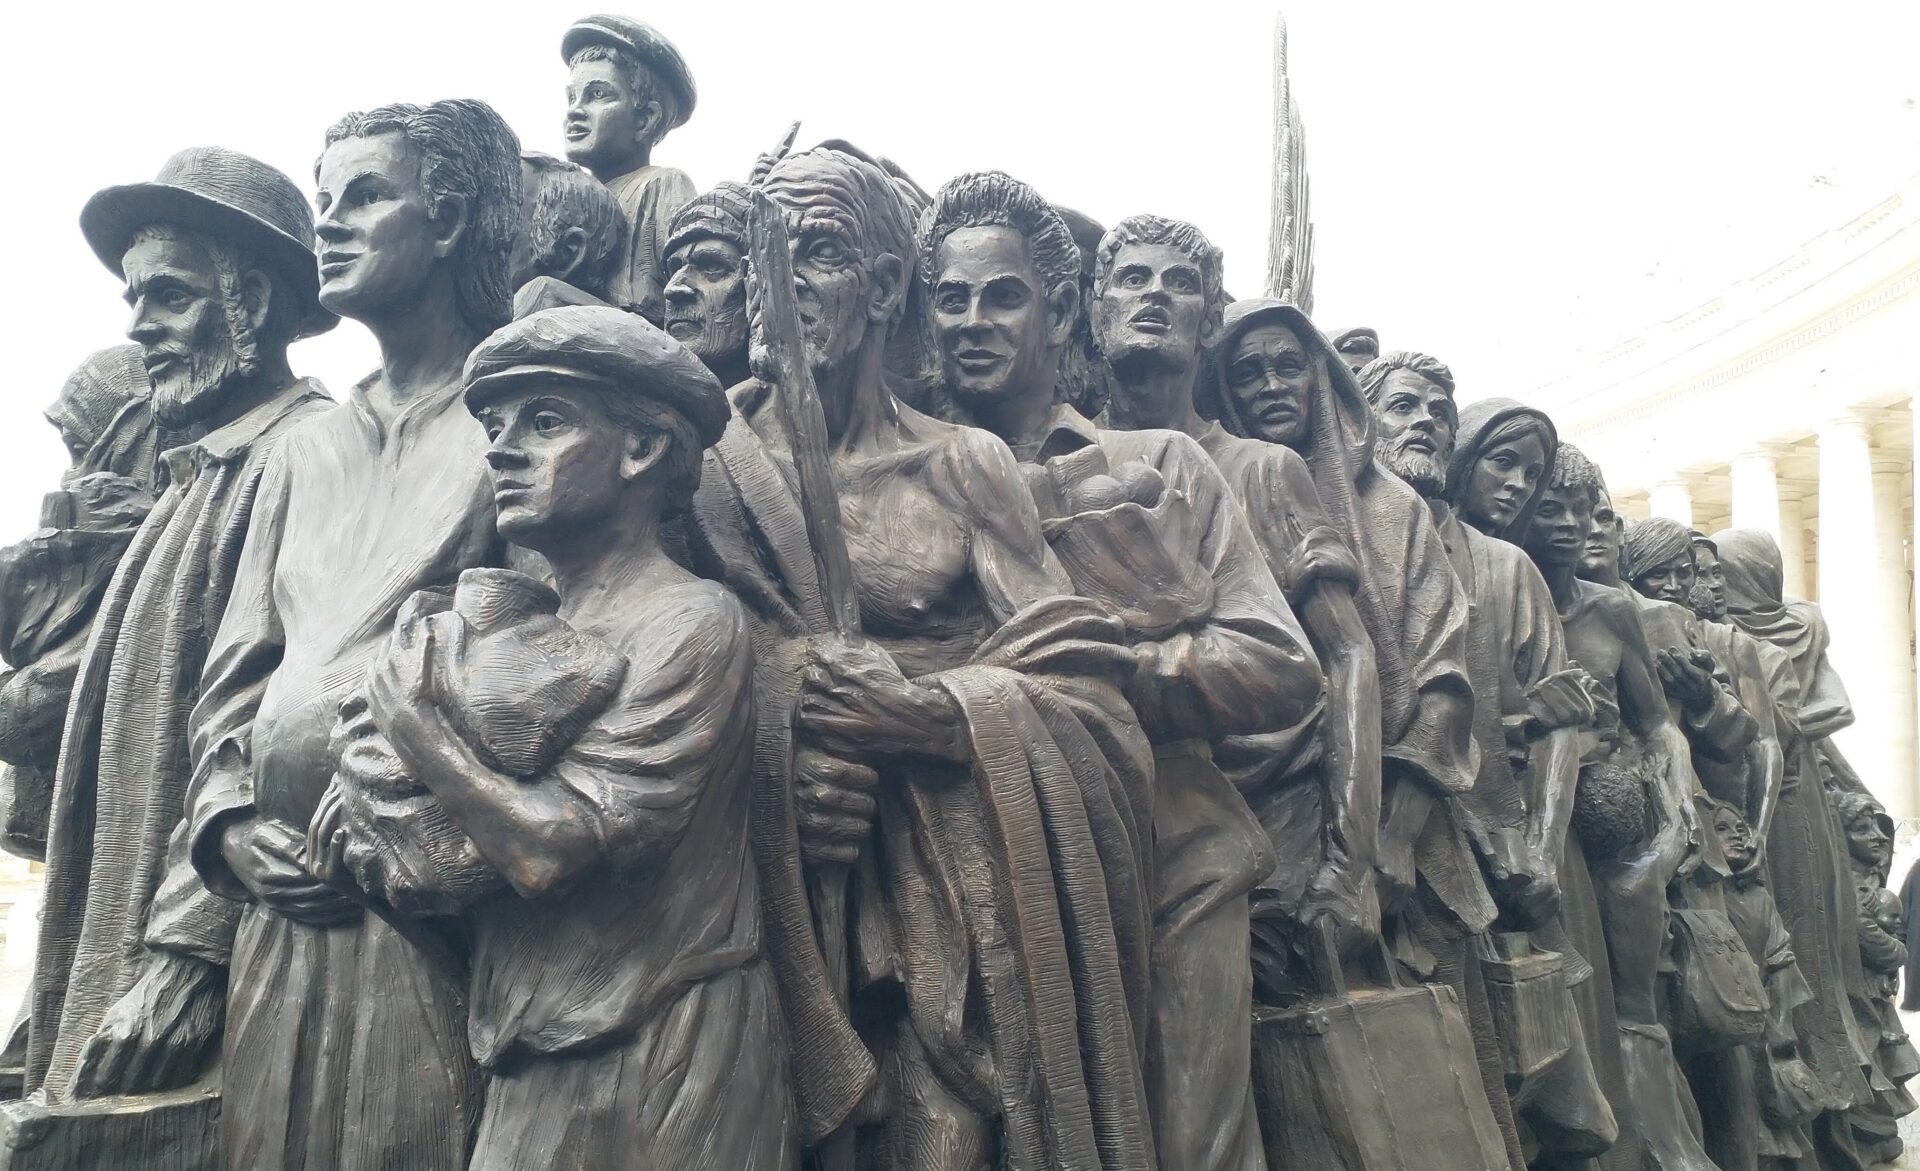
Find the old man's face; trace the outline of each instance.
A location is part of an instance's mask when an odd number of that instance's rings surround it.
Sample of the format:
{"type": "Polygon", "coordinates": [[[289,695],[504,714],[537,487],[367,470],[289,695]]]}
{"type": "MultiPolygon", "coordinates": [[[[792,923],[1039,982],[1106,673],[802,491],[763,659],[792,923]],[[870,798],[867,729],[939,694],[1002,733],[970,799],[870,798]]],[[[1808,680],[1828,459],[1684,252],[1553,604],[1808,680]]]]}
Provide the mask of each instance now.
{"type": "Polygon", "coordinates": [[[733,356],[744,354],[748,343],[747,298],[747,264],[744,252],[734,242],[711,235],[697,235],[678,243],[665,259],[664,324],[667,332],[710,366],[734,360],[733,356]]]}
{"type": "Polygon", "coordinates": [[[125,297],[134,312],[127,335],[142,346],[144,364],[153,387],[152,413],[167,426],[183,426],[203,418],[219,404],[222,391],[235,376],[248,373],[238,351],[217,267],[207,248],[193,234],[183,231],[143,233],[121,258],[126,284],[125,297]]]}
{"type": "Polygon", "coordinates": [[[1402,368],[1391,371],[1382,388],[1376,413],[1378,424],[1377,451],[1390,470],[1426,497],[1436,497],[1445,489],[1446,471],[1454,450],[1457,422],[1452,395],[1443,387],[1415,371],[1402,368]]]}
{"type": "Polygon", "coordinates": [[[1298,449],[1306,446],[1310,430],[1313,399],[1318,371],[1308,351],[1295,331],[1279,322],[1264,322],[1246,329],[1236,340],[1225,364],[1225,390],[1234,400],[1253,437],[1298,449]]]}

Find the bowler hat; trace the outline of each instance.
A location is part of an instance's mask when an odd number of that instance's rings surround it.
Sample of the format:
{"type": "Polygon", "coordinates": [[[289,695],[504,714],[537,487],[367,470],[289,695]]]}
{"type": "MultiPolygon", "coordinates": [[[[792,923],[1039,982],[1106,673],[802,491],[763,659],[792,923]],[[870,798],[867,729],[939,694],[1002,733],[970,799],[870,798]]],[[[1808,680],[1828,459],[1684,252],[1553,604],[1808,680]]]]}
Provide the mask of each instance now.
{"type": "Polygon", "coordinates": [[[696,93],[692,75],[680,53],[663,35],[646,23],[618,14],[598,14],[579,19],[565,31],[561,46],[562,59],[569,62],[579,50],[593,44],[608,45],[634,55],[672,89],[676,97],[674,119],[666,129],[674,129],[688,121],[695,105],[696,93]]]}
{"type": "Polygon", "coordinates": [[[90,198],[81,212],[80,227],[90,246],[110,271],[123,276],[122,259],[137,230],[160,223],[174,224],[246,246],[292,284],[299,306],[297,338],[331,330],[338,318],[321,307],[312,211],[304,195],[288,176],[267,164],[239,152],[219,147],[197,147],[180,151],[167,160],[154,181],[105,188],[90,198]]]}
{"type": "Polygon", "coordinates": [[[704,447],[718,441],[727,423],[730,411],[722,386],[696,356],[668,334],[639,316],[608,306],[565,304],[541,309],[501,327],[475,348],[464,367],[465,399],[469,410],[476,410],[493,395],[528,380],[569,383],[614,397],[627,396],[651,399],[672,407],[692,423],[704,447]]]}

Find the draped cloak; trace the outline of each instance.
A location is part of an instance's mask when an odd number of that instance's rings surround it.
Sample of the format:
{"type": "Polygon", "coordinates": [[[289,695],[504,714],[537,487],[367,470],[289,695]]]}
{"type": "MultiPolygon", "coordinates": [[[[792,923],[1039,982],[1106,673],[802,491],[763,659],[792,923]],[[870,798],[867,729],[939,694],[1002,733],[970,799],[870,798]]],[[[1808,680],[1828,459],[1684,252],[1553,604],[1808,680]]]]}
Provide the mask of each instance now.
{"type": "MultiPolygon", "coordinates": [[[[853,881],[855,1008],[900,995],[908,1028],[934,1077],[981,1117],[995,1119],[1009,1165],[1041,1169],[1147,1169],[1157,1166],[1142,1071],[1150,945],[1151,752],[1121,691],[1135,670],[1120,622],[1083,598],[1072,597],[1056,564],[1059,596],[1010,600],[1016,609],[923,637],[878,637],[909,677],[948,693],[963,714],[970,767],[882,778],[877,826],[853,881]]],[[[791,805],[794,702],[806,636],[830,629],[766,387],[750,382],[734,392],[739,413],[708,456],[686,534],[696,566],[734,588],[757,620],[756,737],[753,836],[761,875],[767,948],[788,1017],[801,1138],[816,1143],[843,1126],[879,1077],[875,1054],[833,992],[816,930],[791,805]]],[[[940,461],[942,476],[964,476],[984,433],[939,425],[901,404],[902,426],[936,439],[911,457],[940,461]]],[[[863,622],[876,631],[875,597],[862,592],[863,622]]],[[[889,570],[855,561],[863,582],[889,570]]]]}
{"type": "Polygon", "coordinates": [[[297,921],[256,901],[226,866],[220,836],[236,818],[270,819],[303,836],[335,769],[329,740],[341,699],[363,682],[376,652],[387,645],[400,605],[422,588],[450,588],[464,569],[501,561],[483,429],[466,412],[457,380],[389,409],[376,406],[360,384],[345,403],[304,421],[285,435],[263,479],[227,610],[212,644],[191,726],[194,772],[186,806],[188,856],[210,889],[242,904],[230,962],[222,1129],[228,1167],[236,1171],[463,1171],[478,1105],[478,1084],[467,1040],[466,990],[374,914],[326,925],[297,921]]]}
{"type": "Polygon", "coordinates": [[[63,1098],[82,1051],[108,1011],[140,976],[149,944],[224,966],[237,907],[205,890],[170,843],[182,814],[190,767],[188,721],[200,689],[202,665],[232,586],[264,470],[286,431],[331,403],[317,383],[301,380],[241,417],[168,455],[172,479],[118,566],[88,639],[70,701],[51,817],[45,901],[36,956],[26,1085],[30,1091],[44,1084],[50,1098],[63,1098]]]}
{"type": "Polygon", "coordinates": [[[1853,721],[1844,687],[1825,656],[1829,636],[1816,604],[1782,597],[1780,552],[1771,535],[1757,529],[1718,531],[1713,537],[1726,579],[1729,621],[1762,643],[1761,656],[1775,703],[1784,759],[1781,793],[1766,843],[1770,883],[1793,940],[1794,954],[1816,998],[1796,1011],[1794,1019],[1805,1060],[1841,1102],[1863,1104],[1873,1095],[1863,1071],[1871,1055],[1868,1034],[1853,1012],[1850,996],[1864,996],[1867,982],[1860,961],[1857,906],[1844,831],[1823,788],[1819,757],[1827,735],[1853,721]]]}

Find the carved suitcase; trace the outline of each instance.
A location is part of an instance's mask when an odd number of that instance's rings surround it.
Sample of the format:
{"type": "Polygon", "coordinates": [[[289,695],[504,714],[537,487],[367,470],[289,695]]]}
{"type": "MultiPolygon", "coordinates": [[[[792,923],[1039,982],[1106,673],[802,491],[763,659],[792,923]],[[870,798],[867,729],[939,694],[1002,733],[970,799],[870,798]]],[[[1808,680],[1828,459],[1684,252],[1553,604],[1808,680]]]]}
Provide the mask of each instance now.
{"type": "Polygon", "coordinates": [[[1572,1049],[1575,1006],[1566,983],[1564,957],[1558,952],[1536,948],[1526,933],[1493,933],[1480,938],[1480,961],[1488,998],[1496,1024],[1508,1086],[1515,1089],[1547,1071],[1572,1049]]]}
{"type": "Polygon", "coordinates": [[[1437,985],[1348,990],[1336,975],[1331,990],[1292,1009],[1256,1009],[1253,1050],[1255,1088],[1269,1171],[1507,1171],[1507,1153],[1484,1091],[1464,1015],[1451,988],[1437,985]]]}

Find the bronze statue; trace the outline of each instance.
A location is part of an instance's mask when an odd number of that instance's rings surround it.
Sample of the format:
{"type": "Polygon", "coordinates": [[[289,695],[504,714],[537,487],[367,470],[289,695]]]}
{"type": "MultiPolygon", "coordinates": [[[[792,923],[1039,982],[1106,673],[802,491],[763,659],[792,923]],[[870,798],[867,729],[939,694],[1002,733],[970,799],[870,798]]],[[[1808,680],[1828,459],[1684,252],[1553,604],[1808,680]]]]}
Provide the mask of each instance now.
{"type": "MultiPolygon", "coordinates": [[[[1569,990],[1546,1004],[1563,1021],[1565,1055],[1553,1055],[1524,1021],[1493,1014],[1503,1060],[1489,1094],[1509,1092],[1550,1164],[1600,1156],[1616,1143],[1621,1129],[1608,1098],[1623,1093],[1609,981],[1590,960],[1605,960],[1598,933],[1577,944],[1564,928],[1566,900],[1593,901],[1584,859],[1567,839],[1580,756],[1579,735],[1597,716],[1585,674],[1570,662],[1556,608],[1539,571],[1517,544],[1549,479],[1559,443],[1546,415],[1506,399],[1482,399],[1457,415],[1452,371],[1430,355],[1397,351],[1363,367],[1358,378],[1378,416],[1380,461],[1429,500],[1456,576],[1471,603],[1467,660],[1477,699],[1474,718],[1480,765],[1473,789],[1462,798],[1469,831],[1500,917],[1468,963],[1473,984],[1485,982],[1481,969],[1513,952],[1526,955],[1569,990]],[[1565,893],[1562,878],[1572,866],[1582,870],[1565,893]]],[[[1597,908],[1583,909],[1579,916],[1597,926],[1597,908]]]]}
{"type": "Polygon", "coordinates": [[[193,863],[210,887],[244,904],[231,967],[222,1123],[229,1168],[464,1168],[479,1096],[466,1037],[465,989],[352,897],[308,874],[305,846],[310,821],[336,767],[329,740],[338,707],[387,643],[398,610],[418,589],[451,586],[462,570],[500,560],[484,434],[461,409],[462,366],[474,345],[509,315],[508,257],[521,212],[519,145],[497,114],[481,102],[455,100],[353,113],[331,127],[317,170],[320,303],[367,326],[381,347],[381,365],[340,404],[286,434],[264,478],[230,602],[210,652],[193,731],[195,769],[186,826],[193,863]]]}
{"type": "MultiPolygon", "coordinates": [[[[908,323],[915,245],[904,189],[876,163],[826,147],[784,156],[765,177],[765,192],[790,236],[791,288],[753,264],[755,367],[780,385],[753,379],[732,392],[737,416],[708,458],[688,540],[699,565],[746,600],[760,627],[755,822],[769,948],[795,1043],[794,1087],[802,1140],[842,1167],[853,1136],[875,1168],[985,1168],[999,1164],[1149,1168],[1157,1165],[1140,1062],[1145,1033],[1149,750],[1120,688],[1160,668],[1128,646],[1120,623],[1079,597],[1048,547],[1030,492],[1008,448],[986,432],[936,421],[892,396],[885,369],[890,339],[908,323]],[[830,498],[809,525],[787,477],[819,464],[831,465],[830,498]],[[800,377],[816,385],[824,419],[817,435],[780,426],[800,377]],[[769,299],[783,321],[804,322],[804,355],[770,332],[769,299]],[[823,576],[815,557],[840,533],[851,572],[823,576]],[[883,1113],[868,1092],[883,1079],[883,1113]]],[[[776,223],[755,228],[771,245],[776,223]]]]}
{"type": "Polygon", "coordinates": [[[1835,807],[1846,834],[1857,899],[1861,961],[1867,976],[1867,996],[1853,1006],[1873,1046],[1874,1100],[1849,1111],[1849,1120],[1858,1151],[1872,1163],[1896,1163],[1903,1150],[1898,1120],[1916,1110],[1915,1100],[1904,1085],[1920,1071],[1920,1061],[1895,1008],[1900,972],[1907,961],[1907,944],[1902,927],[1899,901],[1887,887],[1893,855],[1894,821],[1871,795],[1844,789],[1833,794],[1835,807]]]}
{"type": "Polygon", "coordinates": [[[1354,327],[1337,333],[1330,339],[1333,349],[1339,354],[1341,359],[1356,376],[1369,363],[1381,357],[1380,343],[1377,332],[1369,327],[1354,327]]]}
{"type": "Polygon", "coordinates": [[[696,94],[693,78],[677,49],[651,26],[623,15],[601,14],[574,21],[562,38],[561,54],[569,69],[564,130],[567,158],[585,167],[614,194],[625,220],[624,260],[614,266],[608,300],[657,322],[661,315],[667,233],[673,214],[696,193],[691,179],[681,171],[652,163],[652,151],[667,133],[685,123],[694,109],[696,94]]]}
{"type": "Polygon", "coordinates": [[[742,185],[724,182],[690,200],[674,214],[664,245],[664,325],[667,332],[693,352],[726,388],[743,381],[750,375],[748,360],[747,268],[749,193],[742,185]]]}
{"type": "MultiPolygon", "coordinates": [[[[398,764],[430,793],[471,850],[507,887],[464,907],[471,950],[468,1036],[490,1082],[474,1148],[473,1171],[637,1165],[781,1170],[797,1166],[783,1020],[771,970],[761,960],[757,886],[747,836],[753,739],[752,646],[745,609],[723,586],[694,578],[661,545],[666,519],[689,502],[700,475],[700,452],[719,437],[729,416],[721,387],[691,352],[637,317],[606,306],[540,310],[497,331],[467,361],[465,402],[492,442],[486,454],[503,538],[544,558],[559,594],[512,570],[468,569],[453,598],[423,592],[405,607],[368,683],[368,709],[398,764]],[[514,642],[514,618],[539,596],[544,603],[514,642]],[[530,756],[529,721],[553,739],[530,756]],[[553,625],[589,645],[563,648],[553,625]]],[[[322,814],[312,833],[351,868],[356,852],[383,848],[322,814]]]]}
{"type": "Polygon", "coordinates": [[[59,433],[72,461],[61,477],[61,487],[43,498],[39,527],[24,540],[0,551],[0,657],[7,664],[0,672],[0,792],[4,792],[4,826],[0,826],[0,850],[44,862],[55,772],[73,684],[92,622],[118,562],[150,508],[156,488],[157,450],[163,441],[149,410],[150,389],[137,343],[96,351],[72,373],[45,416],[59,433]]]}
{"type": "Polygon", "coordinates": [[[291,373],[288,344],[332,327],[337,319],[317,302],[310,210],[296,185],[280,172],[237,152],[203,147],[174,155],[152,182],[109,188],[88,201],[81,228],[104,265],[124,278],[133,314],[129,327],[153,385],[150,407],[160,425],[198,430],[200,438],[167,454],[170,484],[134,540],[102,603],[75,682],[49,834],[47,898],[36,965],[27,1083],[51,1100],[155,1091],[195,1078],[218,1033],[236,907],[206,890],[185,864],[184,839],[175,834],[190,773],[190,715],[200,691],[202,664],[228,596],[265,467],[286,432],[327,403],[320,386],[291,373]]]}
{"type": "Polygon", "coordinates": [[[627,227],[620,207],[607,188],[577,164],[535,152],[522,153],[522,213],[510,263],[509,283],[516,290],[543,276],[567,283],[601,300],[607,300],[614,273],[625,256],[623,248],[627,227]]]}
{"type": "MultiPolygon", "coordinates": [[[[1163,1166],[1258,1168],[1263,1162],[1250,1082],[1252,992],[1247,894],[1274,869],[1275,852],[1242,796],[1214,761],[1211,747],[1228,738],[1298,733],[1287,712],[1308,711],[1320,673],[1223,477],[1195,442],[1171,430],[1100,430],[1059,397],[1061,359],[1080,318],[1078,250],[1065,223],[1033,188],[999,173],[963,175],[940,188],[919,224],[920,261],[947,391],[962,418],[1000,436],[1021,460],[1052,549],[1082,595],[1104,603],[1123,620],[1139,667],[1126,691],[1153,746],[1154,924],[1147,1077],[1158,1154],[1163,1166]]],[[[1190,372],[1199,361],[1200,332],[1175,333],[1190,372]]],[[[1340,903],[1349,922],[1362,915],[1340,903]]]]}

